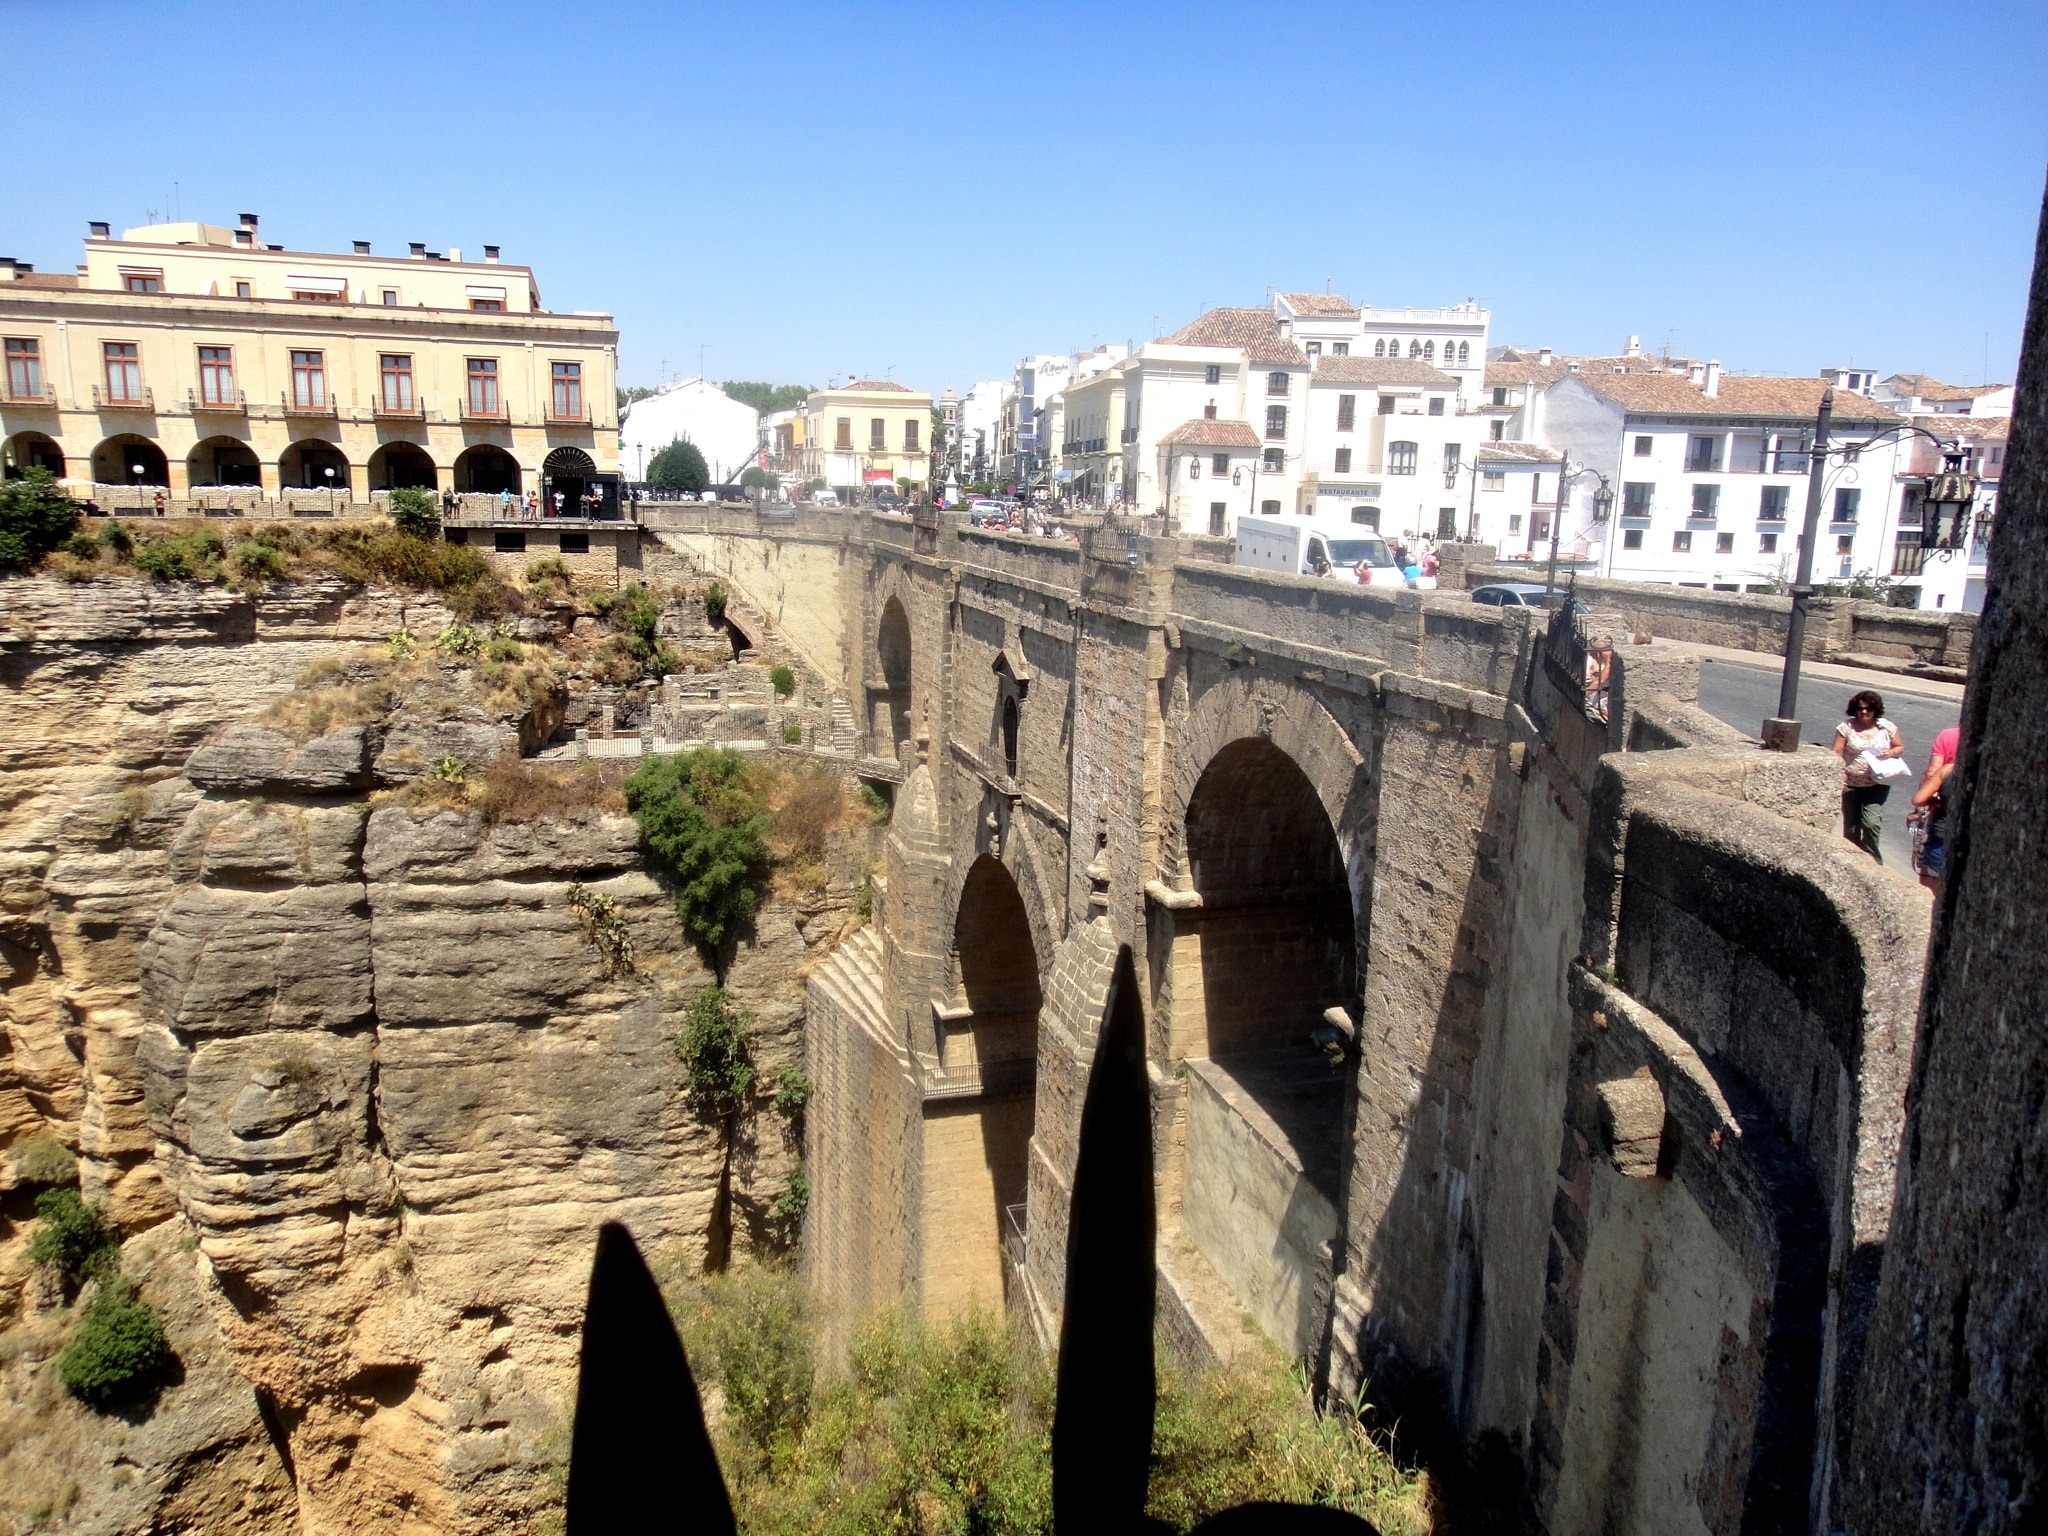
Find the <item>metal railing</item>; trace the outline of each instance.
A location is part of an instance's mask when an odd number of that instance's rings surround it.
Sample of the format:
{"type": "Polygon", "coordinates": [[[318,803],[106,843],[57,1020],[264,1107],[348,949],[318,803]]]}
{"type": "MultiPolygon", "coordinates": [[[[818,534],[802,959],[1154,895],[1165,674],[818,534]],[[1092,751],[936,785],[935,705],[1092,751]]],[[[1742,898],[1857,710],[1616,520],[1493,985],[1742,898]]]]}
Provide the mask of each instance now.
{"type": "Polygon", "coordinates": [[[373,399],[372,414],[378,418],[424,421],[426,412],[423,402],[415,394],[410,403],[401,405],[391,403],[381,391],[373,399]]]}
{"type": "Polygon", "coordinates": [[[1021,1272],[1026,1266],[1028,1204],[1020,1203],[1004,1206],[1003,1251],[1013,1268],[1021,1272]]]}
{"type": "Polygon", "coordinates": [[[1928,552],[1924,546],[1917,543],[1908,544],[1902,542],[1895,545],[1891,575],[1920,575],[1924,569],[1928,552]]]}
{"type": "Polygon", "coordinates": [[[557,409],[551,397],[546,414],[546,419],[549,423],[589,425],[591,420],[591,408],[587,401],[576,407],[566,410],[557,409]]]}
{"type": "Polygon", "coordinates": [[[295,391],[286,391],[281,396],[281,408],[284,416],[334,418],[338,416],[338,407],[331,393],[323,390],[321,399],[316,402],[300,400],[295,391]]]}
{"type": "Polygon", "coordinates": [[[142,387],[137,395],[124,395],[116,396],[106,392],[98,385],[93,385],[92,396],[95,409],[111,409],[150,412],[155,410],[152,390],[147,386],[142,387]]]}
{"type": "Polygon", "coordinates": [[[22,407],[41,408],[55,408],[57,404],[54,386],[46,383],[33,390],[21,391],[9,385],[0,385],[0,404],[22,407]]]}
{"type": "Polygon", "coordinates": [[[502,395],[488,405],[480,404],[470,395],[465,393],[462,398],[460,414],[463,420],[505,421],[509,419],[506,403],[502,395]]]}
{"type": "Polygon", "coordinates": [[[193,414],[246,414],[247,407],[245,392],[238,390],[232,390],[230,399],[207,399],[198,393],[188,390],[187,395],[189,408],[193,414]]]}

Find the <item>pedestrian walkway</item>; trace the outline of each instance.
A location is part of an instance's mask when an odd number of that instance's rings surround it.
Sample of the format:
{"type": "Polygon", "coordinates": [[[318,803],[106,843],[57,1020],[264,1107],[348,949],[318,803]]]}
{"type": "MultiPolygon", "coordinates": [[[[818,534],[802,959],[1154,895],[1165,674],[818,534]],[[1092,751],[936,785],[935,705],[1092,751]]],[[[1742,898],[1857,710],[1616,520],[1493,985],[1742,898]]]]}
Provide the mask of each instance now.
{"type": "MultiPolygon", "coordinates": [[[[1964,685],[1898,673],[1807,660],[1801,663],[1802,684],[1809,681],[1845,685],[1854,689],[1869,688],[1887,696],[1901,694],[1959,705],[1964,695],[1964,685]]],[[[1699,656],[1702,662],[1721,663],[1782,674],[1783,656],[1701,643],[1670,640],[1658,637],[1657,645],[1699,656]]]]}

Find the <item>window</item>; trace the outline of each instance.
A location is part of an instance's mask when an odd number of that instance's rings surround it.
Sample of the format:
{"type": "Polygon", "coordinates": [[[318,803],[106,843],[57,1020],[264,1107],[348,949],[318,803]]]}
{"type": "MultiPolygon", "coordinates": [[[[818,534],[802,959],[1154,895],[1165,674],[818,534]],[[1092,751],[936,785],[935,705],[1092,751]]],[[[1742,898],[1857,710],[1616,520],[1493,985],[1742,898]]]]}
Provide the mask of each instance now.
{"type": "Polygon", "coordinates": [[[1395,413],[1397,399],[1394,395],[1383,395],[1378,396],[1377,409],[1377,414],[1387,416],[1395,413]]]}
{"type": "Polygon", "coordinates": [[[1352,460],[1352,451],[1349,447],[1335,450],[1334,459],[1334,472],[1340,474],[1350,473],[1352,460]]]}
{"type": "Polygon", "coordinates": [[[234,293],[237,298],[252,298],[252,284],[246,280],[237,280],[234,284],[234,293]]]}
{"type": "Polygon", "coordinates": [[[1522,529],[1523,518],[1519,513],[1509,516],[1509,534],[1519,534],[1522,529]]]}
{"type": "Polygon", "coordinates": [[[1378,531],[1381,512],[1377,506],[1358,505],[1351,508],[1350,519],[1352,524],[1378,531]]]}
{"type": "Polygon", "coordinates": [[[874,451],[882,451],[886,449],[886,418],[870,418],[870,449],[874,451]]]}
{"type": "Polygon", "coordinates": [[[1423,343],[1423,357],[1425,361],[1433,363],[1435,359],[1435,349],[1433,340],[1423,343]]]}
{"type": "Polygon", "coordinates": [[[291,296],[294,300],[307,302],[338,303],[343,302],[344,294],[339,292],[294,290],[291,296]]]}
{"type": "Polygon", "coordinates": [[[1266,414],[1265,437],[1270,440],[1285,438],[1287,429],[1287,408],[1283,406],[1268,406],[1266,414]]]}
{"type": "Polygon", "coordinates": [[[1322,344],[1317,341],[1310,341],[1305,344],[1305,354],[1312,358],[1320,356],[1322,351],[1322,344]]]}
{"type": "Polygon", "coordinates": [[[920,441],[919,422],[914,418],[907,418],[904,423],[903,448],[905,452],[914,453],[920,451],[920,441]]]}
{"type": "Polygon", "coordinates": [[[1700,484],[1692,487],[1692,508],[1691,515],[1696,518],[1714,518],[1717,512],[1719,486],[1712,484],[1700,484]]]}
{"type": "Polygon", "coordinates": [[[1500,492],[1505,490],[1505,470],[1481,470],[1481,491],[1500,492]]]}
{"type": "Polygon", "coordinates": [[[1507,398],[1508,390],[1504,387],[1495,387],[1492,392],[1492,403],[1496,406],[1504,406],[1508,403],[1507,398]]]}
{"type": "Polygon", "coordinates": [[[1463,367],[1469,365],[1469,342],[1459,342],[1457,350],[1458,354],[1457,358],[1458,366],[1463,367]]]}
{"type": "Polygon", "coordinates": [[[150,274],[130,273],[124,275],[124,289],[132,293],[163,293],[161,273],[150,274]]]}
{"type": "Polygon", "coordinates": [[[1634,438],[1634,455],[1638,457],[1648,457],[1652,455],[1654,440],[1652,436],[1640,435],[1634,438]]]}
{"type": "Polygon", "coordinates": [[[1622,515],[1633,518],[1646,518],[1650,516],[1655,484],[1646,482],[1625,482],[1622,515]]]}
{"type": "Polygon", "coordinates": [[[1777,549],[1778,535],[1774,532],[1761,534],[1759,538],[1759,551],[1763,554],[1774,554],[1777,549]]]}
{"type": "Polygon", "coordinates": [[[563,553],[589,553],[589,534],[585,532],[564,531],[560,535],[559,549],[563,553]]]}
{"type": "Polygon", "coordinates": [[[1434,417],[1441,417],[1444,413],[1444,399],[1439,396],[1429,398],[1427,409],[1427,415],[1434,417]]]}
{"type": "Polygon", "coordinates": [[[1782,486],[1769,486],[1762,489],[1759,511],[1759,520],[1782,520],[1786,517],[1790,488],[1782,486]]]}
{"type": "Polygon", "coordinates": [[[1392,475],[1412,475],[1416,473],[1418,453],[1417,445],[1411,441],[1394,441],[1387,446],[1387,472],[1392,475]]]}
{"type": "Polygon", "coordinates": [[[1678,531],[1673,534],[1672,549],[1674,553],[1689,553],[1691,549],[1691,540],[1692,536],[1690,531],[1678,531]]]}
{"type": "Polygon", "coordinates": [[[1226,477],[1229,473],[1229,456],[1225,452],[1212,455],[1211,472],[1214,477],[1219,478],[1226,477]]]}
{"type": "Polygon", "coordinates": [[[388,411],[411,411],[414,407],[413,371],[411,355],[385,354],[380,356],[380,399],[382,408],[388,411]]]}
{"type": "Polygon", "coordinates": [[[1263,500],[1260,509],[1261,515],[1268,516],[1279,516],[1281,509],[1281,503],[1277,500],[1263,500]]]}
{"type": "Polygon", "coordinates": [[[201,404],[217,406],[233,405],[236,401],[236,395],[231,348],[216,346],[199,346],[198,353],[201,404]]]}
{"type": "Polygon", "coordinates": [[[1628,529],[1623,532],[1623,549],[1628,550],[1640,550],[1643,546],[1643,529],[1628,529]]]}
{"type": "Polygon", "coordinates": [[[1209,506],[1209,534],[1213,537],[1222,537],[1226,530],[1227,504],[1222,502],[1211,502],[1209,506]]]}
{"type": "Polygon", "coordinates": [[[1732,554],[1734,550],[1734,533],[1717,533],[1715,550],[1716,554],[1732,554]]]}
{"type": "Polygon", "coordinates": [[[1447,482],[1458,473],[1461,466],[1461,445],[1454,443],[1444,445],[1443,454],[1443,468],[1447,482]]]}
{"type": "Polygon", "coordinates": [[[1845,558],[1853,555],[1854,541],[1854,535],[1838,535],[1837,542],[1837,555],[1845,558]]]}
{"type": "Polygon", "coordinates": [[[522,529],[495,529],[494,547],[497,552],[522,552],[526,547],[526,534],[522,529]]]}
{"type": "Polygon", "coordinates": [[[1275,371],[1268,374],[1267,391],[1268,395],[1283,396],[1289,392],[1289,375],[1283,371],[1275,371]]]}
{"type": "Polygon", "coordinates": [[[387,307],[397,307],[399,300],[398,291],[393,289],[383,289],[381,293],[381,303],[387,307]]]}
{"type": "Polygon", "coordinates": [[[107,393],[109,400],[139,402],[142,398],[139,365],[138,346],[134,343],[108,342],[102,345],[107,393]]]}
{"type": "Polygon", "coordinates": [[[472,358],[467,360],[468,400],[470,412],[480,414],[494,414],[499,410],[498,365],[495,359],[472,358]]]}
{"type": "Polygon", "coordinates": [[[852,450],[851,419],[848,417],[838,417],[836,421],[836,434],[835,447],[839,450],[852,450]]]}
{"type": "Polygon", "coordinates": [[[584,412],[580,362],[558,362],[551,363],[551,414],[558,418],[580,419],[584,412]]]}
{"type": "Polygon", "coordinates": [[[1340,395],[1337,402],[1336,429],[1340,431],[1354,431],[1356,399],[1355,395],[1340,395]]]}
{"type": "Polygon", "coordinates": [[[1217,408],[1214,402],[1210,402],[1204,406],[1203,420],[1213,420],[1217,419],[1217,408]]]}
{"type": "Polygon", "coordinates": [[[1437,539],[1442,540],[1455,539],[1457,531],[1457,509],[1453,507],[1440,507],[1438,512],[1437,527],[1437,539]]]}
{"type": "Polygon", "coordinates": [[[504,308],[503,300],[492,298],[471,298],[470,307],[472,311],[481,312],[502,312],[504,308]]]}
{"type": "Polygon", "coordinates": [[[1691,436],[1688,441],[1685,468],[1687,473],[1714,472],[1719,469],[1719,439],[1712,436],[1691,436]]]}
{"type": "Polygon", "coordinates": [[[1342,357],[1348,356],[1348,342],[1336,342],[1331,344],[1330,351],[1331,356],[1342,357]]]}
{"type": "Polygon", "coordinates": [[[1386,343],[1384,339],[1376,340],[1374,353],[1375,357],[1384,357],[1386,354],[1386,343]]]}
{"type": "Polygon", "coordinates": [[[1504,440],[1505,423],[1497,420],[1490,424],[1490,440],[1498,442],[1504,440]]]}
{"type": "Polygon", "coordinates": [[[19,398],[39,397],[42,393],[39,348],[39,341],[31,338],[6,338],[5,345],[7,391],[10,395],[19,398]]]}
{"type": "Polygon", "coordinates": [[[1220,365],[1210,364],[1205,367],[1204,382],[1209,385],[1216,385],[1220,383],[1220,365]]]}
{"type": "Polygon", "coordinates": [[[1418,340],[1411,340],[1408,354],[1411,359],[1415,359],[1420,357],[1422,352],[1422,343],[1418,340]]]}
{"type": "Polygon", "coordinates": [[[1860,503],[1861,489],[1838,489],[1835,493],[1833,521],[1839,523],[1852,522],[1856,520],[1860,503]]]}
{"type": "Polygon", "coordinates": [[[1267,472],[1281,472],[1284,468],[1284,450],[1279,448],[1270,448],[1263,451],[1261,468],[1267,472]]]}
{"type": "Polygon", "coordinates": [[[290,354],[294,406],[302,409],[323,407],[327,402],[325,390],[324,353],[316,350],[293,350],[290,354]]]}

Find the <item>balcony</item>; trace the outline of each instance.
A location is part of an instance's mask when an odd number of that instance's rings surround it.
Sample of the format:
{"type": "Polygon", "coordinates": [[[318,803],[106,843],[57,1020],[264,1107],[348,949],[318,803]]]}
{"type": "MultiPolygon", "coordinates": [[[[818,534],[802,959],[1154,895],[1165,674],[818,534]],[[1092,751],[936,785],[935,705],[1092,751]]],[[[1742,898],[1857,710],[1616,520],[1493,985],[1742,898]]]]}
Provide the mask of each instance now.
{"type": "Polygon", "coordinates": [[[505,423],[509,420],[506,404],[502,396],[489,400],[480,400],[473,395],[464,395],[460,412],[462,421],[471,421],[505,423]]]}
{"type": "Polygon", "coordinates": [[[18,390],[10,385],[0,386],[0,405],[21,409],[57,409],[57,401],[53,385],[44,384],[34,389],[18,390]]]}
{"type": "Polygon", "coordinates": [[[373,417],[380,420],[396,420],[424,422],[426,415],[423,403],[416,397],[404,403],[394,403],[385,395],[381,393],[373,399],[373,417]]]}
{"type": "Polygon", "coordinates": [[[547,410],[545,420],[549,425],[567,425],[587,427],[591,425],[591,406],[586,402],[564,408],[557,402],[551,401],[547,410]]]}
{"type": "Polygon", "coordinates": [[[1891,575],[1897,576],[1922,574],[1928,551],[1918,543],[1908,544],[1901,542],[1895,546],[1891,575]]]}
{"type": "Polygon", "coordinates": [[[282,412],[287,418],[308,418],[332,420],[338,418],[338,410],[332,395],[323,391],[319,400],[302,399],[294,392],[286,392],[280,396],[282,412]]]}
{"type": "Polygon", "coordinates": [[[187,394],[189,410],[195,415],[216,415],[245,416],[247,412],[246,395],[240,390],[233,391],[225,398],[204,398],[188,390],[187,394]]]}
{"type": "Polygon", "coordinates": [[[95,410],[113,410],[154,413],[155,409],[152,390],[146,387],[139,388],[136,392],[112,395],[95,384],[92,395],[95,410]]]}

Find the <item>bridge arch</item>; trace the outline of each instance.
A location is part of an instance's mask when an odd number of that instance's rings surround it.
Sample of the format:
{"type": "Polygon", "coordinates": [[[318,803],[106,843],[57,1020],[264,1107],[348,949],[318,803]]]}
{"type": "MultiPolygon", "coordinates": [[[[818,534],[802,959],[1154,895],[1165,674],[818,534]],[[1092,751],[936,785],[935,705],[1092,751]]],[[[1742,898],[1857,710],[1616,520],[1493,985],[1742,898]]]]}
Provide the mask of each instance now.
{"type": "Polygon", "coordinates": [[[901,596],[891,595],[883,605],[876,632],[875,649],[877,669],[871,691],[871,737],[877,749],[887,742],[890,754],[900,761],[912,739],[911,719],[913,674],[913,646],[907,610],[901,596]]]}

